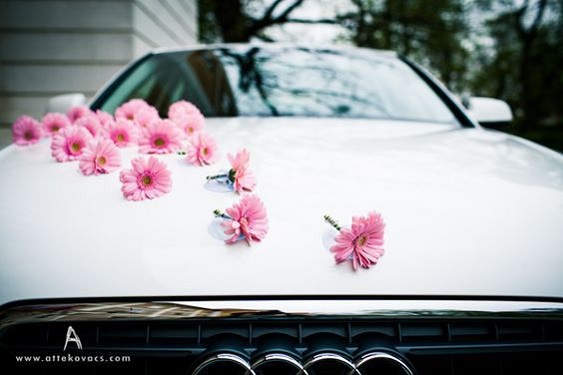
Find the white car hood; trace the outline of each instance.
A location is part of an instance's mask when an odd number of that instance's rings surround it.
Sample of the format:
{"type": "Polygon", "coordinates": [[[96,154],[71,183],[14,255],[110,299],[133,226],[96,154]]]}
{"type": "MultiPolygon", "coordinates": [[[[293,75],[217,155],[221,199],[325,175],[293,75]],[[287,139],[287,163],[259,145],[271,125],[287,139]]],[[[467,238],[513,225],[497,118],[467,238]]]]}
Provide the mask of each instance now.
{"type": "MultiPolygon", "coordinates": [[[[180,155],[159,156],[172,171],[173,185],[172,193],[153,201],[129,202],[122,198],[118,174],[84,177],[75,163],[57,163],[51,158],[48,139],[31,147],[9,147],[0,153],[0,304],[19,299],[58,297],[292,295],[391,295],[520,296],[563,297],[563,158],[556,153],[508,135],[476,129],[455,129],[448,125],[358,120],[280,118],[276,119],[235,118],[208,120],[208,130],[217,138],[222,156],[217,164],[206,167],[189,166],[180,155]],[[249,248],[244,242],[226,246],[207,232],[214,208],[226,209],[240,198],[233,193],[216,193],[204,189],[205,176],[227,168],[226,153],[245,147],[251,152],[251,164],[258,178],[257,193],[266,204],[271,229],[264,241],[249,248]],[[327,213],[346,226],[354,215],[364,215],[373,210],[381,212],[386,222],[385,254],[373,269],[353,271],[350,264],[335,265],[331,254],[322,243],[328,227],[322,217],[327,213]]],[[[128,168],[137,150],[133,148],[122,151],[123,166],[128,168]]]]}

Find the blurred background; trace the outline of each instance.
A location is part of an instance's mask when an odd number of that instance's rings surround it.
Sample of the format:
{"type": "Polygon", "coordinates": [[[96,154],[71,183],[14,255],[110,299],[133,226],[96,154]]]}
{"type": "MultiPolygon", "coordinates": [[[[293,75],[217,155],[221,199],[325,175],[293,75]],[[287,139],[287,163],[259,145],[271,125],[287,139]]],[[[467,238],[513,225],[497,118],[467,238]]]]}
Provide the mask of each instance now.
{"type": "Polygon", "coordinates": [[[126,63],[154,48],[201,43],[275,42],[320,45],[335,44],[394,50],[425,66],[460,97],[487,96],[506,100],[513,109],[516,121],[500,130],[518,135],[563,152],[563,0],[292,0],[38,0],[0,1],[0,128],[0,141],[9,141],[8,128],[17,116],[26,113],[41,117],[49,97],[62,93],[81,92],[90,97],[126,63]]]}

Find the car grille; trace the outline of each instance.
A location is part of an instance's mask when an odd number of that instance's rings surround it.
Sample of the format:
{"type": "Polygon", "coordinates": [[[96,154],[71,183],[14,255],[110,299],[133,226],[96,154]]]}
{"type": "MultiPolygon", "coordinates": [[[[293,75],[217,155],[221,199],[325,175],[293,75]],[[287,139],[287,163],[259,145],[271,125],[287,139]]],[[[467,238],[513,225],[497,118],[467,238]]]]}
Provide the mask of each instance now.
{"type": "Polygon", "coordinates": [[[507,315],[497,316],[443,314],[396,314],[357,316],[282,314],[274,312],[245,312],[224,316],[200,316],[159,319],[158,315],[151,318],[142,317],[131,319],[128,315],[114,320],[91,318],[83,319],[79,316],[65,317],[60,320],[16,320],[0,329],[0,361],[11,373],[47,373],[55,368],[58,373],[104,374],[108,373],[133,374],[192,374],[197,375],[234,374],[278,375],[285,374],[335,375],[415,374],[422,375],[509,374],[563,375],[563,321],[558,315],[555,319],[549,314],[535,314],[525,317],[507,315]],[[126,363],[25,363],[16,363],[14,355],[55,355],[130,356],[131,361],[126,363]],[[79,349],[71,342],[66,352],[61,351],[70,325],[80,338],[83,349],[79,349]]]}

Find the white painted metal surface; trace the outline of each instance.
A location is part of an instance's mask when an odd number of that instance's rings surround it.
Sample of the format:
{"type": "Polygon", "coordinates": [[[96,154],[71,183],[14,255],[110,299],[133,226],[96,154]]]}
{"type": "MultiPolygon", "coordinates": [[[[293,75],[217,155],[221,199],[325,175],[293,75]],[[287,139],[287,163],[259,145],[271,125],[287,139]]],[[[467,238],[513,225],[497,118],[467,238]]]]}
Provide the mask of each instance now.
{"type": "Polygon", "coordinates": [[[507,103],[498,99],[482,97],[471,97],[469,100],[469,108],[468,113],[477,121],[481,123],[510,123],[513,119],[513,115],[511,109],[507,103]]]}
{"type": "MultiPolygon", "coordinates": [[[[208,120],[208,131],[218,139],[222,155],[220,163],[204,168],[188,166],[179,155],[159,156],[173,172],[173,191],[168,195],[152,201],[128,202],[121,195],[118,173],[90,178],[81,175],[76,163],[57,163],[51,158],[48,141],[28,148],[7,147],[0,154],[0,303],[27,298],[107,296],[346,294],[563,296],[563,230],[563,158],[557,153],[505,134],[443,125],[360,120],[279,118],[272,119],[236,118],[208,120]],[[265,203],[270,217],[270,231],[264,242],[248,248],[243,242],[230,247],[209,236],[207,229],[214,208],[225,209],[240,198],[234,194],[214,193],[203,188],[205,177],[229,166],[224,155],[245,146],[249,151],[258,180],[257,193],[265,203]],[[323,247],[322,238],[328,228],[322,217],[328,213],[346,226],[352,215],[364,215],[372,209],[382,213],[386,222],[386,254],[373,269],[354,272],[349,264],[335,265],[331,253],[323,247]]],[[[122,152],[125,168],[137,154],[134,148],[122,152]]]]}

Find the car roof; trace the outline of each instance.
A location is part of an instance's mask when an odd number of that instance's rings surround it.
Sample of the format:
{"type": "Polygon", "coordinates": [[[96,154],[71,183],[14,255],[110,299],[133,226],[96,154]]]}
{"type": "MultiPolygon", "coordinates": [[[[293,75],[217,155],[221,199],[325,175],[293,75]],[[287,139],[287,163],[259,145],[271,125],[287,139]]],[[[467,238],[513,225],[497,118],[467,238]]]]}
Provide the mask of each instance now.
{"type": "Polygon", "coordinates": [[[250,43],[225,43],[203,44],[197,44],[175,47],[163,47],[152,50],[149,54],[164,54],[169,53],[207,49],[207,50],[229,48],[236,49],[251,48],[255,47],[273,50],[274,49],[286,49],[291,48],[298,49],[321,50],[344,51],[363,51],[389,57],[398,57],[398,54],[394,51],[389,50],[371,49],[359,47],[343,45],[334,45],[330,44],[326,45],[301,44],[289,43],[275,43],[254,42],[250,43]]]}

